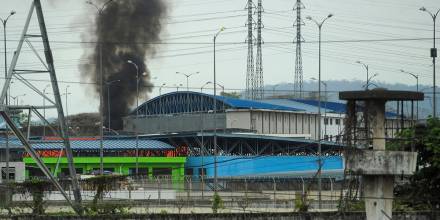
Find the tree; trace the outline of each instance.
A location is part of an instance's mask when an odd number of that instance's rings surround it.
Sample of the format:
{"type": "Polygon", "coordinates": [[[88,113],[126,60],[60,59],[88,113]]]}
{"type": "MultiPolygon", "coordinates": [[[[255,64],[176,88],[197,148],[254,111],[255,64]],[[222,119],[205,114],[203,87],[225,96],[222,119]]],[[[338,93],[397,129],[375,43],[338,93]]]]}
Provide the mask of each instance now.
{"type": "Polygon", "coordinates": [[[240,98],[241,96],[242,95],[238,92],[221,92],[220,95],[225,97],[236,98],[240,98]]]}
{"type": "MultiPolygon", "coordinates": [[[[402,199],[402,203],[413,209],[438,209],[440,206],[440,120],[437,118],[428,118],[426,125],[418,126],[414,129],[403,130],[398,136],[405,141],[404,145],[407,151],[413,148],[418,152],[417,169],[413,176],[410,177],[409,182],[396,188],[396,195],[402,199]]],[[[396,146],[395,144],[391,144],[392,148],[396,146]]]]}

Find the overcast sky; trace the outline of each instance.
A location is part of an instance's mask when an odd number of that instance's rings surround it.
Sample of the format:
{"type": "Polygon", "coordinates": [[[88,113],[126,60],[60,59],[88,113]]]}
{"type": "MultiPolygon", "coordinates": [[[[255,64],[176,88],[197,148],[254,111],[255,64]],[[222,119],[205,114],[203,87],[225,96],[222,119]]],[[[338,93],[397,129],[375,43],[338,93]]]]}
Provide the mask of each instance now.
{"type": "MultiPolygon", "coordinates": [[[[322,38],[324,42],[322,46],[322,80],[337,79],[365,79],[365,69],[354,61],[360,60],[370,65],[370,74],[379,73],[377,80],[389,83],[415,84],[415,80],[408,75],[400,72],[400,68],[420,75],[420,83],[432,86],[432,62],[429,56],[429,50],[432,46],[432,35],[433,22],[427,13],[419,11],[421,5],[434,12],[440,7],[440,0],[331,0],[304,1],[303,18],[310,15],[319,21],[330,13],[335,15],[324,24],[322,38]]],[[[225,26],[227,30],[218,37],[217,68],[218,82],[228,89],[240,90],[245,88],[247,46],[245,42],[247,31],[245,24],[247,19],[246,0],[167,0],[168,14],[162,34],[162,44],[158,45],[156,55],[145,61],[150,68],[156,87],[164,83],[170,86],[185,83],[185,78],[175,72],[201,72],[190,79],[190,87],[199,88],[206,82],[212,80],[212,37],[220,27],[225,26]]],[[[94,45],[81,43],[80,33],[88,31],[96,11],[82,1],[70,0],[47,1],[42,0],[43,8],[54,57],[61,93],[69,85],[68,107],[69,114],[97,111],[98,102],[89,86],[80,77],[78,65],[86,60],[80,59],[85,47],[93,47],[94,45]]],[[[293,24],[296,16],[292,9],[296,1],[288,0],[267,0],[262,2],[265,12],[263,16],[264,29],[262,34],[264,39],[263,52],[264,83],[268,85],[294,81],[295,46],[292,42],[296,34],[293,24]]],[[[0,0],[0,17],[5,18],[11,9],[17,12],[8,22],[7,30],[8,66],[16,47],[30,6],[31,0],[0,0]]],[[[304,79],[308,80],[312,77],[317,77],[318,67],[318,29],[315,24],[304,19],[303,35],[305,42],[302,47],[304,79]]],[[[14,82],[10,93],[14,96],[27,94],[19,100],[27,104],[41,105],[43,100],[18,82],[14,82]]],[[[38,59],[33,54],[30,48],[24,46],[17,69],[41,69],[38,59]]],[[[30,33],[35,33],[39,28],[34,20],[30,28],[30,33]]],[[[1,46],[0,69],[3,73],[3,46],[1,46]]],[[[43,88],[49,83],[33,81],[38,88],[43,88]]],[[[163,88],[162,93],[177,90],[174,88],[163,88]]],[[[158,89],[154,88],[152,96],[158,95],[158,89]]],[[[36,80],[44,78],[40,75],[31,77],[36,80]]],[[[39,50],[42,46],[36,42],[34,46],[39,50]]],[[[440,26],[437,33],[440,37],[440,26]]]]}

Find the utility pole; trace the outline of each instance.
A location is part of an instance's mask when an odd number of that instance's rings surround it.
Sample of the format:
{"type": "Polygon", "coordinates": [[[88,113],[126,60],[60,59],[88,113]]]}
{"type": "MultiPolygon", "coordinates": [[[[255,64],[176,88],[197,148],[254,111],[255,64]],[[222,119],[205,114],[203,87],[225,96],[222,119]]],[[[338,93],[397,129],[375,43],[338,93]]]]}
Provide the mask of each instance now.
{"type": "MultiPolygon", "coordinates": [[[[7,49],[6,30],[6,25],[9,18],[16,13],[16,12],[12,10],[5,20],[0,18],[0,20],[3,25],[3,29],[4,39],[3,37],[4,45],[4,62],[5,80],[7,77],[7,71],[8,73],[7,64],[7,49]]],[[[10,155],[9,140],[9,136],[8,134],[9,130],[7,124],[5,127],[5,133],[6,139],[5,148],[6,172],[6,182],[9,182],[9,171],[10,167],[9,165],[10,155]]],[[[8,93],[6,93],[5,102],[6,105],[9,105],[8,93]]]]}
{"type": "Polygon", "coordinates": [[[426,12],[432,17],[433,23],[433,48],[430,49],[430,54],[432,58],[433,68],[433,117],[436,118],[436,63],[437,51],[435,42],[436,30],[436,19],[440,11],[440,9],[438,9],[436,13],[433,13],[429,11],[424,7],[423,7],[419,10],[426,12]]]}
{"type": "Polygon", "coordinates": [[[305,25],[301,17],[301,10],[305,8],[301,1],[302,0],[297,0],[293,10],[296,11],[296,20],[293,26],[294,27],[296,27],[296,40],[293,42],[296,43],[296,51],[295,64],[294,85],[294,95],[299,98],[303,98],[303,74],[302,59],[301,44],[304,40],[301,34],[301,26],[305,25]]]}

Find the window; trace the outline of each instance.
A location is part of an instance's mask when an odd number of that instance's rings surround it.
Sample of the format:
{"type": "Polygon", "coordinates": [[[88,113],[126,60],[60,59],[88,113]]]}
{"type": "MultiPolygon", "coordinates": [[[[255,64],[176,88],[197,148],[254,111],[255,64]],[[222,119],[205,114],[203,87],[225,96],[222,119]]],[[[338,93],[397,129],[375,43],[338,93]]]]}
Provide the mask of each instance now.
{"type": "Polygon", "coordinates": [[[324,135],[324,140],[327,141],[329,137],[328,135],[324,135]]]}
{"type": "Polygon", "coordinates": [[[327,125],[328,123],[328,118],[324,118],[324,124],[327,125]]]}
{"type": "Polygon", "coordinates": [[[340,119],[335,119],[335,123],[336,125],[340,125],[340,119]]]}
{"type": "Polygon", "coordinates": [[[172,168],[153,168],[153,176],[171,176],[172,174],[172,168]]]}
{"type": "MultiPolygon", "coordinates": [[[[15,180],[15,168],[13,167],[9,167],[9,180],[15,180]]],[[[6,167],[2,167],[1,170],[1,178],[4,179],[8,179],[5,177],[7,177],[6,175],[7,171],[6,167]]]]}
{"type": "Polygon", "coordinates": [[[333,123],[333,119],[331,117],[330,119],[330,125],[334,124],[333,123]]]}

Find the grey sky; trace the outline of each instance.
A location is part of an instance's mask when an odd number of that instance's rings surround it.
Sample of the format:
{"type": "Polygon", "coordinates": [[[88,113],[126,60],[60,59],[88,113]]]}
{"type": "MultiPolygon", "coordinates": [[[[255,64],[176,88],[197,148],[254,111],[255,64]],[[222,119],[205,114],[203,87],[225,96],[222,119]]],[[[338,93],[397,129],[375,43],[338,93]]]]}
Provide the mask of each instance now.
{"type": "MultiPolygon", "coordinates": [[[[417,0],[314,0],[304,2],[303,19],[308,15],[320,20],[332,12],[334,16],[323,26],[323,41],[343,41],[338,43],[323,43],[322,50],[323,79],[365,79],[365,70],[354,61],[360,60],[370,65],[370,73],[379,73],[377,80],[392,83],[415,84],[414,79],[398,71],[402,69],[419,74],[421,84],[432,85],[432,68],[428,50],[432,45],[432,40],[399,40],[364,42],[343,42],[345,41],[360,40],[432,38],[432,20],[429,15],[418,10],[422,5],[431,10],[437,10],[440,6],[440,2],[436,0],[421,1],[417,0]]],[[[181,83],[185,84],[185,77],[175,74],[176,71],[189,73],[199,71],[200,74],[190,79],[190,87],[200,88],[206,81],[212,80],[212,36],[222,25],[228,29],[218,37],[218,51],[217,62],[218,82],[228,89],[244,89],[246,68],[246,19],[246,0],[168,0],[169,16],[165,22],[165,28],[163,34],[163,44],[158,44],[156,56],[151,58],[147,62],[156,86],[166,83],[169,87],[181,83]]],[[[82,1],[72,0],[55,1],[51,4],[43,0],[43,7],[59,81],[82,82],[78,69],[84,47],[93,47],[93,44],[80,44],[80,34],[90,29],[95,11],[82,1]]],[[[296,35],[292,25],[296,17],[292,10],[295,0],[265,0],[263,4],[265,11],[263,18],[264,27],[263,36],[265,43],[263,47],[263,57],[264,79],[266,85],[284,82],[293,82],[294,74],[295,45],[291,43],[296,35]]],[[[12,9],[18,13],[9,19],[7,30],[8,46],[8,65],[17,44],[31,0],[0,0],[0,17],[5,18],[12,9]]],[[[318,29],[314,23],[305,20],[303,35],[306,42],[303,45],[303,58],[304,80],[317,76],[318,44],[318,29]]],[[[64,90],[69,84],[69,113],[87,112],[96,111],[98,102],[87,85],[76,83],[60,83],[60,89],[64,90]]],[[[21,99],[28,104],[42,105],[42,101],[36,98],[30,90],[17,82],[12,85],[12,95],[28,94],[21,99]]],[[[29,48],[25,47],[18,67],[39,68],[38,60],[32,54],[29,48]]],[[[0,68],[3,73],[3,47],[1,47],[0,68]]],[[[48,82],[34,82],[42,89],[48,82]]],[[[174,91],[176,88],[163,88],[162,92],[174,91]]],[[[34,21],[31,30],[35,31],[39,28],[34,21]]],[[[152,93],[153,97],[159,93],[157,88],[152,93]]],[[[41,48],[40,44],[35,43],[36,48],[41,48]]],[[[437,33],[440,37],[440,26],[437,33]]],[[[40,75],[33,78],[40,79],[40,75]]]]}

